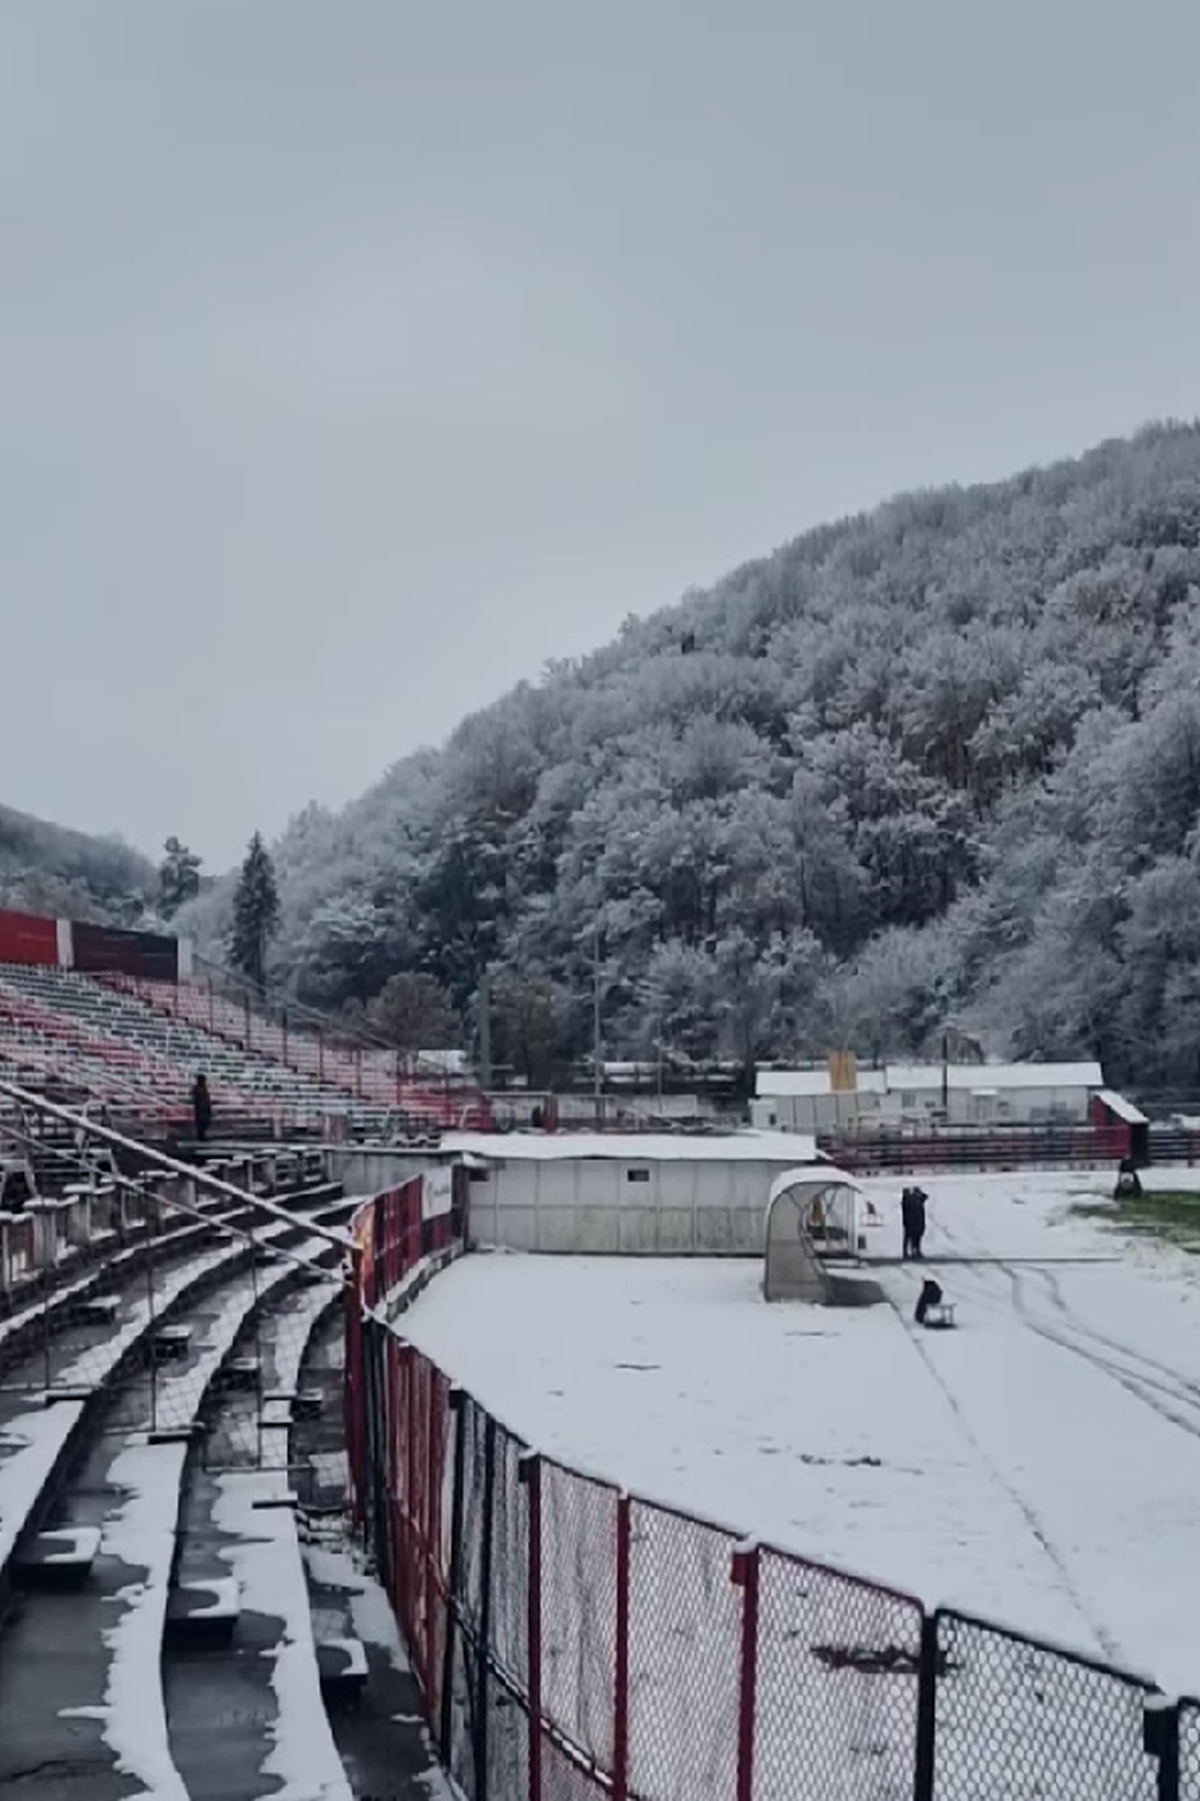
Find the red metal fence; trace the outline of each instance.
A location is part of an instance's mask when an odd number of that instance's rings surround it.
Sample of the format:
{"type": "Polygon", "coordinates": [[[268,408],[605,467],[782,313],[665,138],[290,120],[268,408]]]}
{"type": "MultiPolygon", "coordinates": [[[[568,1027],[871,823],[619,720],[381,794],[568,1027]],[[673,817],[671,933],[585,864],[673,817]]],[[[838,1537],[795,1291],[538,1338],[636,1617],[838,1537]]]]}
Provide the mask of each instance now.
{"type": "MultiPolygon", "coordinates": [[[[948,1608],[928,1613],[916,1599],[632,1495],[535,1452],[380,1320],[365,1292],[348,1340],[347,1433],[359,1517],[409,1646],[427,1720],[444,1764],[468,1801],[986,1801],[1096,1801],[1099,1796],[1200,1801],[1200,1702],[1166,1703],[1146,1681],[948,1608]]],[[[411,1237],[411,1183],[362,1215],[411,1237]]]]}

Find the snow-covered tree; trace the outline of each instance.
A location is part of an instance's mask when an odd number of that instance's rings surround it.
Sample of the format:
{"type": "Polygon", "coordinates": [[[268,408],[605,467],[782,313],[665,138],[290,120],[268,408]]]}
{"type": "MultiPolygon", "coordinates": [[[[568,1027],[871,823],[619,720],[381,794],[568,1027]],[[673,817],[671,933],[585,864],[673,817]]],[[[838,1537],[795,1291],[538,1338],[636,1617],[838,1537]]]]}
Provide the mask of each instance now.
{"type": "Polygon", "coordinates": [[[445,991],[431,976],[417,972],[400,972],[390,977],[366,1011],[366,1022],[376,1032],[405,1053],[458,1047],[461,1028],[445,991]]]}
{"type": "MultiPolygon", "coordinates": [[[[755,1057],[852,1048],[917,1054],[956,1020],[996,1050],[1103,1053],[1113,1081],[1179,1082],[1196,1074],[1200,953],[1193,948],[1191,877],[1200,825],[1200,429],[1176,424],[995,485],[910,496],[814,531],[645,620],[629,619],[612,645],[548,670],[458,726],[444,750],[407,757],[342,813],[306,807],[274,847],[280,904],[271,967],[298,996],[367,1007],[397,972],[429,975],[465,1019],[487,971],[510,972],[515,1043],[526,1011],[559,1058],[588,1054],[597,939],[606,1054],[755,1057]]],[[[231,927],[231,879],[184,903],[176,920],[204,949],[231,927]]],[[[57,872],[98,892],[85,858],[57,872]]],[[[116,876],[116,846],[105,901],[142,885],[116,876]]]]}
{"type": "Polygon", "coordinates": [[[165,842],[163,859],[159,867],[158,896],[159,909],[164,918],[171,919],[183,904],[199,894],[201,860],[173,834],[165,842]]]}
{"type": "Polygon", "coordinates": [[[260,833],[256,830],[250,842],[233,901],[233,917],[229,951],[233,966],[246,977],[261,994],[265,990],[267,947],[278,925],[279,901],[272,861],[260,833]]]}

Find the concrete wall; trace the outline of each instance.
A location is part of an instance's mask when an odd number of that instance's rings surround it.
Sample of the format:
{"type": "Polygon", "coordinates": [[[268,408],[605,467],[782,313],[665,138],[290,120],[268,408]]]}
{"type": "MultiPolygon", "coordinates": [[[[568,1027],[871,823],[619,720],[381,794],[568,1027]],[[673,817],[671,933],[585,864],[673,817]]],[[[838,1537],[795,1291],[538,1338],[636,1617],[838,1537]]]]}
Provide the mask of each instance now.
{"type": "Polygon", "coordinates": [[[484,1172],[474,1172],[469,1189],[472,1242],[549,1253],[700,1255],[763,1255],[767,1204],[772,1180],[787,1164],[762,1161],[672,1160],[639,1163],[605,1159],[529,1160],[511,1159],[484,1172]]]}
{"type": "Polygon", "coordinates": [[[343,1183],[347,1194],[369,1196],[389,1190],[401,1184],[410,1176],[448,1160],[444,1157],[402,1149],[347,1145],[328,1147],[324,1153],[329,1179],[343,1183]]]}

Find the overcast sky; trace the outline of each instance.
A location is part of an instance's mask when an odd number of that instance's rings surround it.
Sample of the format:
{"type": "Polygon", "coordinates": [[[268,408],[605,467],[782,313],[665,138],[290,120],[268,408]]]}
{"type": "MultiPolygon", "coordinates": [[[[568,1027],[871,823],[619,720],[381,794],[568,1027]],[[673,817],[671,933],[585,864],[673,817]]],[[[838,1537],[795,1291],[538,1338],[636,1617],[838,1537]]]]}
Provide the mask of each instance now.
{"type": "Polygon", "coordinates": [[[175,831],[218,867],[233,860],[256,825],[274,834],[309,797],[337,804],[544,662],[602,644],[629,612],[648,612],[812,524],[915,485],[1002,475],[1162,416],[1200,413],[1200,7],[1192,0],[604,0],[425,0],[4,0],[0,7],[0,578],[4,802],[89,830],[116,830],[152,853],[175,831]]]}

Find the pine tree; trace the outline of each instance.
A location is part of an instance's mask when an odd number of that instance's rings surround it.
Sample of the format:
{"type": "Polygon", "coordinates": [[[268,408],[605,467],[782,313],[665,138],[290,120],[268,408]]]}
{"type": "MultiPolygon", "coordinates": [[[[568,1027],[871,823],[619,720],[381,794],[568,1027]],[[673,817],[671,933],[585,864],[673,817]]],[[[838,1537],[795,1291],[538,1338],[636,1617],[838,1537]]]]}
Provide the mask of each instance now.
{"type": "Polygon", "coordinates": [[[159,869],[159,907],[164,917],[169,919],[187,901],[199,893],[201,860],[173,834],[165,841],[163,861],[159,869]]]}
{"type": "Polygon", "coordinates": [[[265,989],[267,944],[278,925],[279,903],[274,868],[260,833],[256,831],[251,840],[242,868],[233,904],[233,922],[229,949],[233,965],[252,982],[261,995],[265,989]]]}

